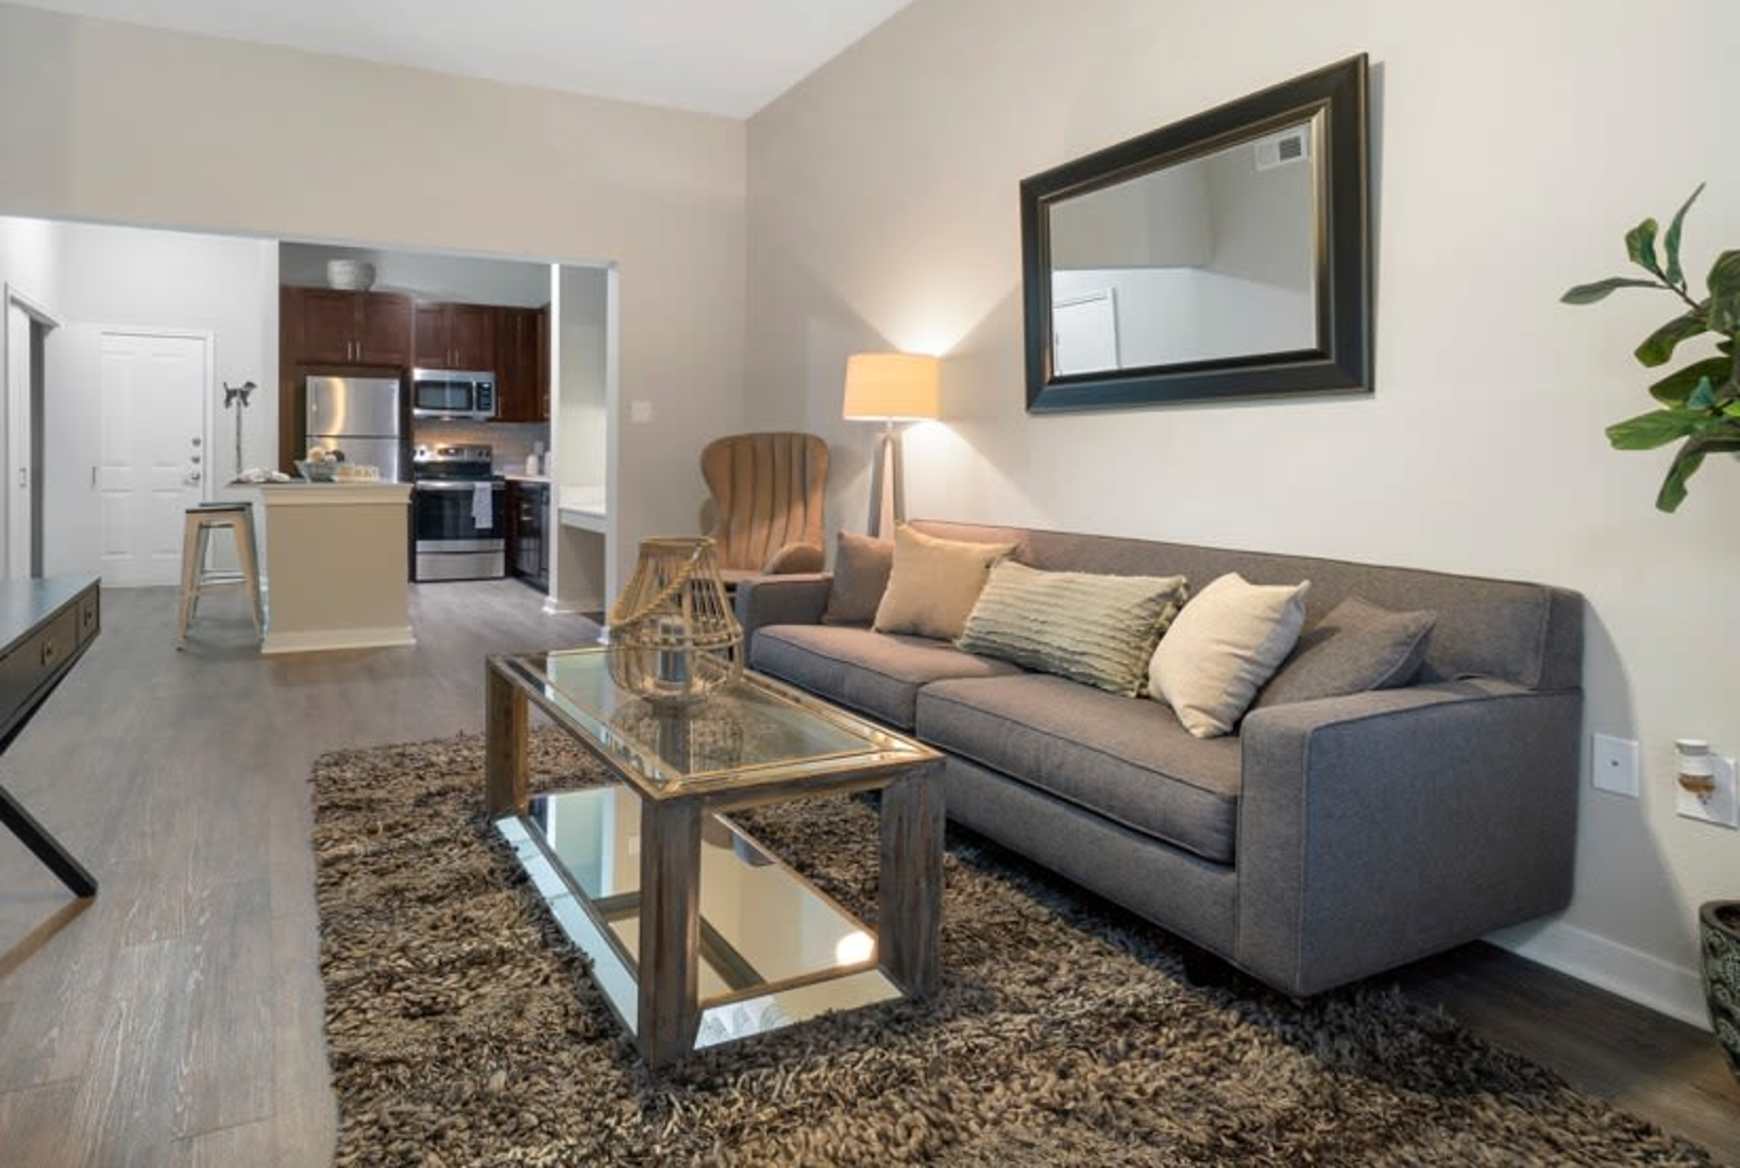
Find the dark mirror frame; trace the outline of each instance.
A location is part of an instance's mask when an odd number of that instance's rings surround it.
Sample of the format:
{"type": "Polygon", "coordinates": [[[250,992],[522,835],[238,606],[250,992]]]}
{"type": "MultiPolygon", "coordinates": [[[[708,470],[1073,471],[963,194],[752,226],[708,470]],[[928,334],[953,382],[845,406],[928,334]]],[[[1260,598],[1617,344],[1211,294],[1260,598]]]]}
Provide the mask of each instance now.
{"type": "Polygon", "coordinates": [[[1028,412],[1058,412],[1225,398],[1370,390],[1371,306],[1368,128],[1368,57],[1361,55],[1161,128],[1024,180],[1020,185],[1028,412]],[[1317,348],[1305,350],[1057,376],[1052,371],[1052,289],[1049,228],[1050,206],[1308,119],[1321,110],[1325,114],[1320,156],[1325,197],[1318,209],[1317,348]]]}

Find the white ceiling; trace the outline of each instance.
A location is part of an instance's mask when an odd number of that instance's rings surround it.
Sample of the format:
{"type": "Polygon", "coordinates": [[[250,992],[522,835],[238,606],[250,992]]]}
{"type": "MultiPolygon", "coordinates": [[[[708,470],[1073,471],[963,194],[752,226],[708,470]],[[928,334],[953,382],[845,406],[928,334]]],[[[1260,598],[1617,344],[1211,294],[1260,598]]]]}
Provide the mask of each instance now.
{"type": "Polygon", "coordinates": [[[746,118],[906,5],[912,0],[301,0],[23,0],[37,7],[225,38],[266,43],[515,83],[746,118]]]}

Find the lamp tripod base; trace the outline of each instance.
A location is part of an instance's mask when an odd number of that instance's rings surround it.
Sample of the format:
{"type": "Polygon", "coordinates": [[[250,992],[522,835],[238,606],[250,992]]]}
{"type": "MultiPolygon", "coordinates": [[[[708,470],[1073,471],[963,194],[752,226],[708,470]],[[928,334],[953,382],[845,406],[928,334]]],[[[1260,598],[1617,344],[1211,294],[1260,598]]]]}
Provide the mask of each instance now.
{"type": "Polygon", "coordinates": [[[902,434],[890,421],[878,437],[873,464],[867,530],[872,537],[884,537],[884,520],[887,526],[886,537],[892,538],[894,528],[906,521],[904,491],[902,434]]]}

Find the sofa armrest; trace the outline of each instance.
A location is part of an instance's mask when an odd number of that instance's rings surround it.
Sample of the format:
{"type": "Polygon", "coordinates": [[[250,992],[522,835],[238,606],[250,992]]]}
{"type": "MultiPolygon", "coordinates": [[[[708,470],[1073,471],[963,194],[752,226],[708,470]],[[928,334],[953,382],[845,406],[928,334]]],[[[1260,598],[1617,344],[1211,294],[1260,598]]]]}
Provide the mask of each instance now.
{"type": "Polygon", "coordinates": [[[825,559],[823,548],[819,544],[800,542],[786,543],[772,554],[762,569],[762,575],[781,575],[805,573],[818,573],[823,570],[825,559]]]}
{"type": "Polygon", "coordinates": [[[829,573],[805,573],[774,576],[759,576],[740,581],[736,586],[735,605],[737,618],[743,630],[745,651],[750,648],[755,630],[762,627],[779,624],[819,624],[826,607],[833,576],[829,573]]]}
{"type": "Polygon", "coordinates": [[[1247,717],[1241,730],[1242,785],[1235,859],[1239,873],[1235,961],[1275,987],[1300,995],[1315,993],[1481,936],[1494,929],[1558,910],[1570,900],[1577,813],[1581,691],[1540,692],[1497,681],[1471,679],[1264,708],[1247,717]]]}

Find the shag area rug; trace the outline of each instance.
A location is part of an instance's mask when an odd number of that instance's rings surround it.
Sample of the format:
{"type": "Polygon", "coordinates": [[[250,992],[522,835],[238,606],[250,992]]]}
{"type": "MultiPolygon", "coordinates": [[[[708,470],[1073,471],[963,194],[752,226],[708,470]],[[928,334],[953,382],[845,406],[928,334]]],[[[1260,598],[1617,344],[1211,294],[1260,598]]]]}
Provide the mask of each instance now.
{"type": "MultiPolygon", "coordinates": [[[[1175,941],[972,835],[951,829],[946,865],[943,994],[930,1004],[890,1003],[702,1053],[664,1077],[646,1072],[570,947],[481,813],[482,740],[472,737],[327,755],[315,765],[315,841],[328,1047],[339,1110],[337,1165],[875,1164],[1320,1165],[1711,1164],[1703,1151],[1571,1089],[1539,1065],[1487,1045],[1445,1017],[1384,989],[1358,988],[1299,1004],[1244,981],[1220,990],[1187,985],[1175,941]]],[[[868,922],[876,914],[876,811],[865,801],[834,797],[743,817],[760,838],[868,922]]],[[[540,733],[530,751],[537,786],[576,786],[599,780],[597,768],[558,734],[540,733]]]]}

